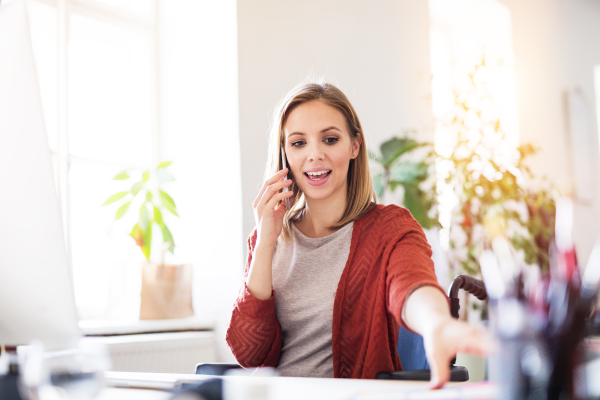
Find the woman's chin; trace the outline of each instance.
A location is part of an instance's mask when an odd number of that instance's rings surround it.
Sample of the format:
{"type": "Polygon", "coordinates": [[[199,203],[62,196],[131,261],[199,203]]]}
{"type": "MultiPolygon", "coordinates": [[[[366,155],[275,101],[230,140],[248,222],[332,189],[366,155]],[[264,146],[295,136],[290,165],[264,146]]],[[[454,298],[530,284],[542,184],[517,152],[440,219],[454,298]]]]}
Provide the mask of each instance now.
{"type": "Polygon", "coordinates": [[[336,197],[336,193],[339,191],[345,191],[344,185],[331,179],[326,179],[325,184],[318,185],[314,185],[308,182],[306,177],[302,185],[298,185],[300,190],[304,193],[304,196],[307,201],[320,201],[325,200],[336,197]]]}
{"type": "Polygon", "coordinates": [[[305,197],[308,201],[312,200],[316,201],[325,200],[331,197],[333,193],[329,188],[319,188],[309,187],[308,190],[303,190],[303,192],[305,197]]]}

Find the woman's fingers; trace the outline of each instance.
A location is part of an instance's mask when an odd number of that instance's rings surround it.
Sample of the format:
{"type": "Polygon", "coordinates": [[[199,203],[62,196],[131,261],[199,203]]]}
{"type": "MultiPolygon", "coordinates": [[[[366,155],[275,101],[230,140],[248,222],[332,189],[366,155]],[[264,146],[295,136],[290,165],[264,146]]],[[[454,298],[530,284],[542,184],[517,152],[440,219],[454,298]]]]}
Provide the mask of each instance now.
{"type": "Polygon", "coordinates": [[[278,172],[270,178],[264,182],[264,183],[258,195],[254,201],[253,206],[253,207],[257,207],[257,206],[262,198],[264,193],[268,186],[282,180],[282,179],[288,171],[288,168],[284,168],[278,172]]]}
{"type": "Polygon", "coordinates": [[[480,328],[472,327],[469,333],[464,335],[458,342],[457,352],[473,354],[483,356],[489,355],[495,352],[497,348],[496,342],[491,334],[487,330],[480,328]]]}
{"type": "Polygon", "coordinates": [[[490,333],[486,329],[471,326],[464,322],[455,320],[450,320],[444,324],[431,341],[430,350],[427,358],[430,364],[431,376],[430,386],[433,390],[439,388],[450,379],[449,361],[459,352],[485,356],[494,352],[496,348],[496,344],[490,333]]]}
{"type": "Polygon", "coordinates": [[[289,191],[287,192],[283,192],[275,194],[266,205],[266,208],[270,210],[275,210],[276,206],[280,203],[279,202],[285,199],[293,196],[293,192],[289,191]]]}
{"type": "Polygon", "coordinates": [[[268,203],[274,195],[275,195],[282,189],[291,185],[292,181],[288,179],[284,181],[278,181],[266,187],[261,199],[257,205],[257,207],[263,204],[263,205],[268,203]]]}
{"type": "Polygon", "coordinates": [[[430,387],[432,389],[437,389],[443,386],[449,379],[450,372],[449,368],[449,359],[440,354],[439,353],[430,363],[430,370],[431,374],[430,387]]]}

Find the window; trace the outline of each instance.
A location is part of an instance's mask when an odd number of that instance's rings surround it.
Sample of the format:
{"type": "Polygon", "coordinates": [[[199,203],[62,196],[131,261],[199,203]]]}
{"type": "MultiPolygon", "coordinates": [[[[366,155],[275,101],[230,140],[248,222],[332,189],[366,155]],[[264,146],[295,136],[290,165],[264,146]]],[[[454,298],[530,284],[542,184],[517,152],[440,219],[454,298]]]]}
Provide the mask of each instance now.
{"type": "MultiPolygon", "coordinates": [[[[464,78],[473,71],[474,63],[479,62],[484,54],[488,61],[493,61],[493,65],[487,64],[482,75],[472,79],[480,81],[476,91],[485,93],[481,96],[474,96],[472,100],[481,103],[476,107],[481,111],[481,115],[494,115],[501,120],[505,139],[498,145],[507,147],[507,154],[518,145],[519,139],[516,94],[516,83],[510,14],[508,8],[496,0],[429,0],[431,28],[430,35],[430,50],[432,79],[432,98],[434,118],[436,119],[435,146],[438,153],[448,156],[454,149],[454,140],[453,133],[447,126],[447,120],[455,105],[455,91],[460,92],[474,82],[464,78]],[[481,98],[492,101],[481,101],[481,98]]],[[[442,246],[448,249],[449,243],[449,229],[453,209],[458,203],[451,187],[442,178],[437,182],[440,192],[440,221],[442,228],[440,235],[442,246]]],[[[449,168],[441,162],[437,167],[438,176],[445,177],[449,168]]],[[[478,132],[482,121],[477,121],[478,117],[473,117],[473,127],[466,127],[478,132]]]]}
{"type": "Polygon", "coordinates": [[[135,292],[135,288],[128,288],[123,277],[131,272],[123,266],[139,265],[141,254],[123,238],[129,221],[114,223],[114,208],[100,208],[107,196],[119,190],[118,183],[110,180],[117,171],[125,168],[150,166],[159,161],[158,44],[158,0],[27,0],[31,35],[50,147],[54,163],[58,194],[61,201],[67,248],[72,264],[76,300],[81,318],[104,318],[109,305],[135,292]]]}

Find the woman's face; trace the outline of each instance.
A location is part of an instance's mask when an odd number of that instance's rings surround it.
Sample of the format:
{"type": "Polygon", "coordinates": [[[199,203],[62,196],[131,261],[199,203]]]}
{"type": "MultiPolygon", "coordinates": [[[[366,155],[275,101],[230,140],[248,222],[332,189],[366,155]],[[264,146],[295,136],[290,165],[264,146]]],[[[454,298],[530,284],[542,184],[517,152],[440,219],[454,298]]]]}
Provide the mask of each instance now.
{"type": "Polygon", "coordinates": [[[347,183],[347,177],[350,160],[358,157],[360,142],[352,140],[346,126],[346,121],[342,113],[335,108],[319,101],[311,101],[297,106],[288,116],[283,128],[285,136],[285,150],[289,166],[297,184],[304,193],[307,199],[322,200],[341,193],[345,196],[347,183]]]}

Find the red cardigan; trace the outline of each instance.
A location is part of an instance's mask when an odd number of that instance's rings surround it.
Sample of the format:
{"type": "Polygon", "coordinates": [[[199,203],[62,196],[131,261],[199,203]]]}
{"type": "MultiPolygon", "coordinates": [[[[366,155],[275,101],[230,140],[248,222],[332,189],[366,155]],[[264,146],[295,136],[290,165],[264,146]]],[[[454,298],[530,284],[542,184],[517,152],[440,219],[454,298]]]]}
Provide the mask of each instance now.
{"type": "MultiPolygon", "coordinates": [[[[406,209],[393,205],[386,206],[378,204],[354,222],[349,255],[335,294],[333,313],[332,336],[332,348],[334,377],[349,378],[375,378],[378,372],[403,370],[396,348],[400,322],[402,326],[401,313],[405,299],[411,290],[422,285],[432,285],[444,292],[437,282],[431,257],[431,251],[421,227],[406,209]]],[[[277,367],[282,346],[281,328],[275,312],[275,291],[270,299],[261,300],[253,296],[244,284],[234,305],[225,340],[242,367],[277,367]]],[[[256,229],[248,239],[248,255],[244,276],[248,273],[257,236],[256,229]]]]}

